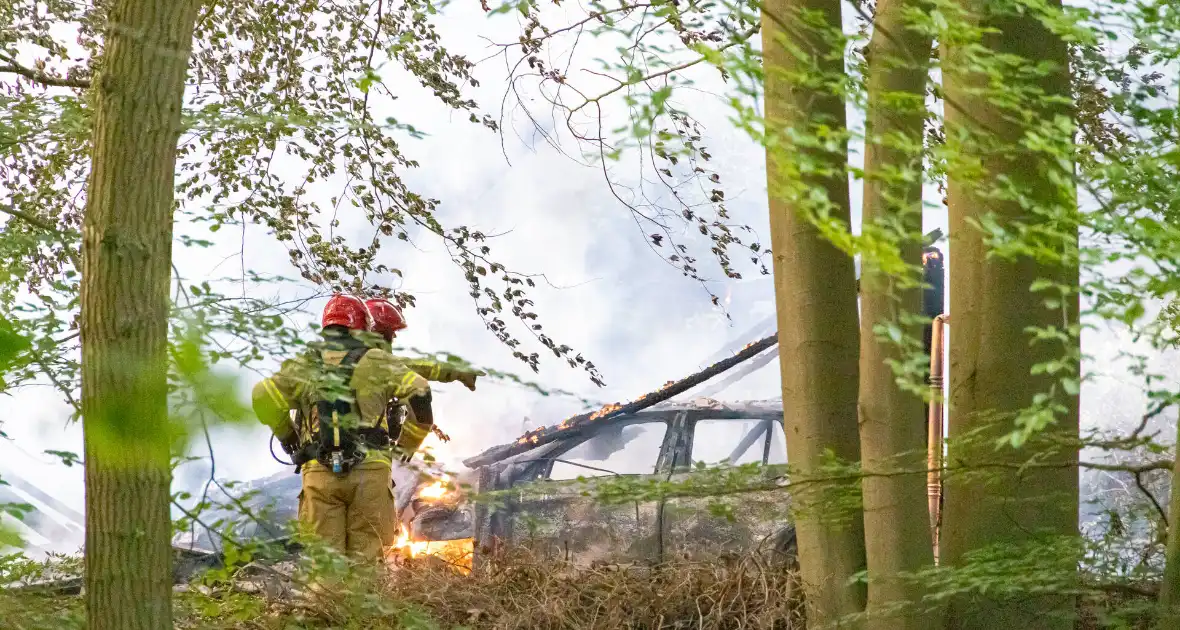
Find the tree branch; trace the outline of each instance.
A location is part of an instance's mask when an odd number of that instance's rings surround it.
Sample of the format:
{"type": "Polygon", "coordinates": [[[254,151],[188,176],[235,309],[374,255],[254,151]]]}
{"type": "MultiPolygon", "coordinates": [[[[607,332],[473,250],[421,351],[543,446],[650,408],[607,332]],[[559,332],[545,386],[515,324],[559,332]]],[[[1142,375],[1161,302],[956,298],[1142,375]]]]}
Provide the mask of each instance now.
{"type": "MultiPolygon", "coordinates": [[[[0,212],[4,213],[23,221],[28,224],[61,237],[65,237],[64,233],[52,225],[34,216],[19,210],[14,207],[5,208],[0,206],[0,212]]],[[[0,65],[0,71],[3,71],[4,67],[0,65]]]]}
{"type": "Polygon", "coordinates": [[[16,74],[25,77],[35,83],[45,86],[67,87],[81,89],[88,89],[92,83],[87,79],[74,79],[54,76],[41,71],[37,71],[20,65],[9,59],[9,64],[0,66],[0,73],[16,74]]]}

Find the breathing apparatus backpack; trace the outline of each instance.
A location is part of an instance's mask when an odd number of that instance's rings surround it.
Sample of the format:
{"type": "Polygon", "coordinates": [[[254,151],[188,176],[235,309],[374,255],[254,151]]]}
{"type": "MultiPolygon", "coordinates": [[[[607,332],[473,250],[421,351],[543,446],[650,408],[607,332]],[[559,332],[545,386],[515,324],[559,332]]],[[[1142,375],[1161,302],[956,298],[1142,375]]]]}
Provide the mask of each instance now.
{"type": "Polygon", "coordinates": [[[370,348],[358,347],[349,350],[337,366],[330,366],[324,363],[320,354],[322,368],[335,374],[348,386],[349,397],[319,395],[311,406],[312,417],[308,419],[300,418],[299,423],[306,428],[306,433],[310,439],[304,444],[294,462],[297,473],[305,463],[315,460],[339,475],[346,473],[365,459],[367,451],[388,449],[392,445],[391,437],[390,414],[386,413],[371,427],[358,426],[360,416],[356,390],[351,387],[352,376],[357,363],[370,348]]]}

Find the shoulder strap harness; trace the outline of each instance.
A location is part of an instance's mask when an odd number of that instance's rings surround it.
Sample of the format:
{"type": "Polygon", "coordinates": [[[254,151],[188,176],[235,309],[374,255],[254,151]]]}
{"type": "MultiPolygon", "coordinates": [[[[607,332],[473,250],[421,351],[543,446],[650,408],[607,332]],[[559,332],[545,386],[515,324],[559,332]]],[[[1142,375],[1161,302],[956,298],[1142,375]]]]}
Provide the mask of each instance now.
{"type": "Polygon", "coordinates": [[[315,402],[316,434],[304,445],[295,461],[297,474],[305,463],[315,459],[338,474],[348,473],[353,466],[364,460],[367,449],[389,448],[390,440],[389,434],[380,422],[374,427],[352,427],[342,426],[342,418],[352,415],[360,416],[356,390],[350,387],[356,365],[370,348],[363,346],[350,349],[337,366],[323,366],[338,375],[349,385],[350,398],[337,398],[328,401],[322,396],[315,402]]]}

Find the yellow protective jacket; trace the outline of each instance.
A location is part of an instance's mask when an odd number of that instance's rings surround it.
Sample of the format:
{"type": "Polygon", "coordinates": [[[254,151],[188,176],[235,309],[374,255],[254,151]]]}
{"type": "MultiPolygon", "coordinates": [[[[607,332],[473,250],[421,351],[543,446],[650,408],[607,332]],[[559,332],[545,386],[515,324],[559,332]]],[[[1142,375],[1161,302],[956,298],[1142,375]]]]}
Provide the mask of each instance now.
{"type": "MultiPolygon", "coordinates": [[[[359,426],[364,427],[379,427],[389,430],[386,414],[392,400],[406,407],[407,416],[397,440],[397,447],[409,453],[418,449],[431,430],[433,424],[418,422],[407,404],[412,397],[429,395],[430,391],[427,379],[442,382],[458,380],[470,372],[464,369],[446,365],[427,359],[409,359],[396,357],[378,343],[372,343],[364,334],[346,337],[326,335],[325,341],[314,345],[308,354],[284,362],[276,374],[260,382],[253,388],[252,403],[259,420],[270,428],[277,438],[284,441],[296,433],[301,446],[311,441],[315,430],[311,411],[324,389],[332,387],[317,368],[313,353],[319,353],[325,364],[338,365],[350,349],[363,345],[371,347],[356,363],[348,388],[357,393],[354,408],[359,414],[359,426]],[[297,427],[290,420],[291,409],[299,409],[304,420],[303,426],[297,427]]],[[[390,453],[370,451],[364,461],[389,461],[390,453]]],[[[319,464],[312,461],[306,467],[315,468],[319,464]]]]}

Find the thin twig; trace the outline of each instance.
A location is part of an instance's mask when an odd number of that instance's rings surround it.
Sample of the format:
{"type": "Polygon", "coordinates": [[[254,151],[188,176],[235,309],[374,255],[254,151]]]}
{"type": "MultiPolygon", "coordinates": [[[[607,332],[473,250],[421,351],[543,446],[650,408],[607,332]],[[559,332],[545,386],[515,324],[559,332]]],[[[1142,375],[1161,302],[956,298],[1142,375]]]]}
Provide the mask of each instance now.
{"type": "MultiPolygon", "coordinates": [[[[571,109],[567,117],[567,121],[577,112],[591,103],[598,103],[607,97],[626,87],[650,81],[654,79],[667,76],[694,66],[706,61],[708,57],[702,55],[696,59],[672,66],[649,74],[632,81],[622,82],[617,86],[594,97],[589,98],[581,104],[571,109]]],[[[717,48],[714,52],[721,52],[746,40],[759,31],[756,26],[743,32],[737,37],[724,45],[717,48]]]]}

